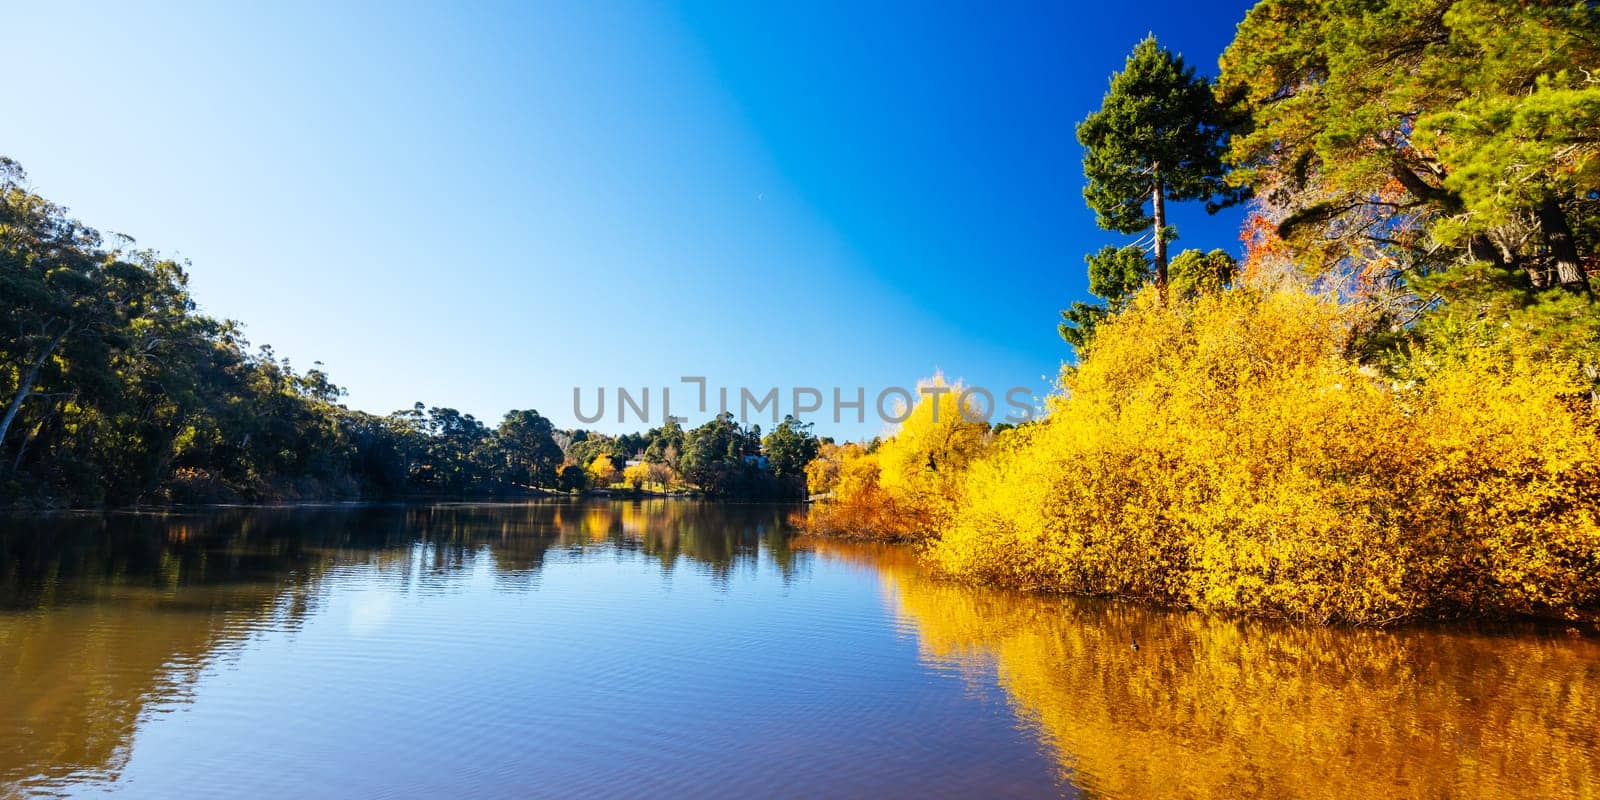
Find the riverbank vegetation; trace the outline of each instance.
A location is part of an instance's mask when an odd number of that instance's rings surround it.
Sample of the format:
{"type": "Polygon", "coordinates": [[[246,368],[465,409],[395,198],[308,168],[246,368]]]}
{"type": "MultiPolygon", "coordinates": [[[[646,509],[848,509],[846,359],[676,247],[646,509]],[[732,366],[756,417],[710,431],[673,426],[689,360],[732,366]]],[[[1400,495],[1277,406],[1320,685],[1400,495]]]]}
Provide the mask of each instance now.
{"type": "MultiPolygon", "coordinates": [[[[1600,305],[1600,144],[1599,13],[1591,5],[1464,0],[1266,1],[1252,10],[1209,81],[1150,39],[1138,45],[1098,110],[1081,127],[1089,203],[1107,231],[1145,236],[1131,247],[1110,246],[1088,257],[1091,290],[1104,300],[1063,311],[1062,336],[1078,350],[1044,419],[1020,428],[963,439],[966,455],[903,477],[917,489],[896,491],[882,455],[838,448],[815,474],[832,480],[832,505],[815,515],[814,528],[922,540],[926,559],[949,576],[1027,588],[1139,598],[1197,608],[1360,623],[1479,614],[1592,615],[1600,610],[1600,305]],[[1186,251],[1166,262],[1165,202],[1184,198],[1220,206],[1250,198],[1241,262],[1220,251],[1186,251]]],[[[876,448],[891,453],[921,437],[910,423],[876,448]]]]}
{"type": "Polygon", "coordinates": [[[611,488],[770,498],[803,496],[803,468],[819,444],[807,424],[787,419],[766,436],[723,415],[689,431],[673,424],[641,434],[614,437],[582,430],[559,430],[536,410],[512,410],[494,427],[452,407],[415,406],[382,416],[351,409],[320,363],[301,371],[267,347],[251,348],[238,323],[199,314],[187,288],[187,266],[93,230],[29,189],[22,167],[0,158],[0,444],[0,505],[80,506],[312,499],[506,495],[611,488]],[[629,461],[646,466],[628,476],[629,461]]]}

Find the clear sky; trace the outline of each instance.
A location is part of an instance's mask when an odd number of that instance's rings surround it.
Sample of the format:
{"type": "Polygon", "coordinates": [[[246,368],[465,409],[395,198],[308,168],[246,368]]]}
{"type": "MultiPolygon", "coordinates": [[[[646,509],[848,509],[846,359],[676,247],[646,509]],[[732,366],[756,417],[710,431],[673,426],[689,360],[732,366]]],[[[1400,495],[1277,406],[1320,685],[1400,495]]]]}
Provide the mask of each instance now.
{"type": "MultiPolygon", "coordinates": [[[[1149,31],[1208,74],[1249,3],[1048,3],[612,3],[136,4],[6,3],[4,40],[12,75],[0,149],[27,168],[35,189],[95,226],[192,262],[192,290],[205,313],[244,321],[248,337],[305,367],[320,359],[355,407],[383,413],[418,402],[460,408],[494,424],[508,408],[537,408],[563,427],[574,426],[572,390],[605,387],[656,387],[674,387],[674,411],[701,421],[679,376],[704,375],[712,388],[858,387],[910,386],[936,371],[999,391],[1021,385],[1043,395],[1070,350],[1055,333],[1059,309],[1087,295],[1083,253],[1131,238],[1099,231],[1084,204],[1075,123],[1094,109],[1132,45],[1149,31]]],[[[1176,211],[1181,247],[1238,249],[1239,212],[1208,218],[1194,206],[1176,211]]],[[[881,423],[835,425],[827,408],[813,417],[821,434],[871,435],[881,423]]],[[[610,396],[605,430],[644,428],[617,424],[610,396]]]]}

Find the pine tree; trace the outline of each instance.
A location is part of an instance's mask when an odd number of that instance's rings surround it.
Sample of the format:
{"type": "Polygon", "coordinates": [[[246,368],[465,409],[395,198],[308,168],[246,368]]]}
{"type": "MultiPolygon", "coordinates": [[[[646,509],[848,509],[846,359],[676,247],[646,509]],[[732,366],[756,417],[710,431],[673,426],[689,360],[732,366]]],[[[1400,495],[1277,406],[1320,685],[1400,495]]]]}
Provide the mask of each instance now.
{"type": "Polygon", "coordinates": [[[1077,136],[1084,148],[1085,198],[1103,229],[1126,234],[1153,232],[1153,272],[1158,288],[1165,294],[1168,266],[1167,245],[1176,236],[1166,220],[1166,202],[1205,200],[1212,211],[1240,199],[1240,191],[1226,186],[1222,161],[1226,136],[1222,111],[1214,99],[1210,83],[1150,36],[1136,45],[1122,72],[1113,75],[1101,108],[1078,125],[1077,136]]]}
{"type": "MultiPolygon", "coordinates": [[[[1600,121],[1600,36],[1600,6],[1564,0],[1266,0],[1252,9],[1221,60],[1220,88],[1249,120],[1230,141],[1231,181],[1246,184],[1280,211],[1278,232],[1311,268],[1327,274],[1386,260],[1396,266],[1381,273],[1402,290],[1411,288],[1417,277],[1456,267],[1519,291],[1553,288],[1591,297],[1600,215],[1600,141],[1593,132],[1600,121]]],[[[1416,305],[1430,305],[1433,298],[1421,294],[1416,305]]]]}

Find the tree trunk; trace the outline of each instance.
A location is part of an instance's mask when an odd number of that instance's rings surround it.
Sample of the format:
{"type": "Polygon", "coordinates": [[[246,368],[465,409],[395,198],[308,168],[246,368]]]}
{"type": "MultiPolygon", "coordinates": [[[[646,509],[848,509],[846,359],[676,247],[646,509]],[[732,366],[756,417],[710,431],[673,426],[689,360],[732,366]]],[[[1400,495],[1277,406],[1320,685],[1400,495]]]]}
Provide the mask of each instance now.
{"type": "Polygon", "coordinates": [[[61,398],[51,403],[35,425],[28,431],[19,444],[15,457],[11,466],[11,473],[19,472],[31,445],[38,440],[41,434],[50,429],[57,416],[68,400],[61,398]]]}
{"type": "Polygon", "coordinates": [[[41,419],[27,434],[20,443],[15,457],[11,465],[11,472],[15,473],[19,470],[30,445],[38,435],[45,425],[46,419],[41,419]]]}
{"type": "Polygon", "coordinates": [[[1592,295],[1592,291],[1580,263],[1576,242],[1565,214],[1555,196],[1547,196],[1540,204],[1536,213],[1540,229],[1553,261],[1553,285],[1575,292],[1592,295]]]}
{"type": "Polygon", "coordinates": [[[1166,223],[1163,182],[1158,164],[1153,171],[1153,214],[1155,231],[1154,252],[1154,263],[1158,293],[1164,304],[1166,298],[1168,281],[1167,244],[1164,234],[1166,223]]]}
{"type": "Polygon", "coordinates": [[[20,409],[23,402],[31,393],[41,368],[59,346],[71,329],[70,325],[54,338],[30,367],[20,382],[15,395],[7,408],[4,418],[0,420],[0,448],[4,445],[5,438],[20,409]]]}
{"type": "Polygon", "coordinates": [[[1493,264],[1498,267],[1504,268],[1513,266],[1515,262],[1513,257],[1503,249],[1498,247],[1485,235],[1480,234],[1469,237],[1467,244],[1467,250],[1468,256],[1471,260],[1493,264]]]}

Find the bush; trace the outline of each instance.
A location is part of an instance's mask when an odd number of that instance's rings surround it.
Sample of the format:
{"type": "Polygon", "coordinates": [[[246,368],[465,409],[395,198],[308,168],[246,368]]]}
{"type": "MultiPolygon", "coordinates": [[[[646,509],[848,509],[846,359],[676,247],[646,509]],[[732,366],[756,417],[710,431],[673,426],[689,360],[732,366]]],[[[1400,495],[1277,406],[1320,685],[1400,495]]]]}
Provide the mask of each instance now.
{"type": "Polygon", "coordinates": [[[986,453],[992,440],[987,422],[979,420],[976,408],[962,409],[961,385],[949,386],[938,376],[918,386],[921,397],[894,434],[872,452],[855,445],[826,449],[807,468],[809,487],[814,493],[831,492],[830,496],[812,511],[809,526],[820,532],[895,539],[922,539],[944,529],[954,519],[967,468],[986,453]]]}
{"type": "Polygon", "coordinates": [[[1239,289],[1162,306],[1149,291],[1101,328],[1044,421],[1010,434],[964,477],[961,503],[927,552],[932,563],[951,575],[1010,585],[1087,594],[1132,596],[1200,608],[1366,623],[1466,613],[1573,611],[1600,603],[1600,435],[1576,365],[1517,356],[1506,348],[1428,346],[1406,360],[1417,367],[1397,381],[1347,355],[1357,312],[1303,291],[1239,289]]]}

